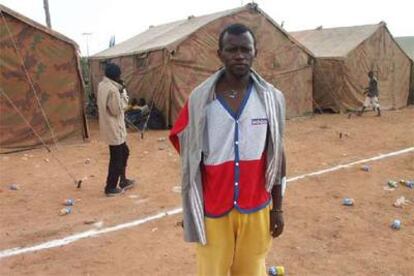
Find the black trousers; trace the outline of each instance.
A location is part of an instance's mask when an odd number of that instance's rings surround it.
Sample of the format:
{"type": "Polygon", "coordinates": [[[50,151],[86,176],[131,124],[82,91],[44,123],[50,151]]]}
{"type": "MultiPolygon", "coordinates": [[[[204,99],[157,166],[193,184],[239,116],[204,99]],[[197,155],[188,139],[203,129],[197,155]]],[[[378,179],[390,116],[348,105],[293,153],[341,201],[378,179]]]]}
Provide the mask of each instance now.
{"type": "Polygon", "coordinates": [[[105,191],[116,188],[118,183],[118,180],[125,181],[126,177],[126,172],[127,162],[129,155],[129,149],[126,143],[119,145],[110,145],[109,147],[110,155],[110,159],[106,184],[105,191]]]}

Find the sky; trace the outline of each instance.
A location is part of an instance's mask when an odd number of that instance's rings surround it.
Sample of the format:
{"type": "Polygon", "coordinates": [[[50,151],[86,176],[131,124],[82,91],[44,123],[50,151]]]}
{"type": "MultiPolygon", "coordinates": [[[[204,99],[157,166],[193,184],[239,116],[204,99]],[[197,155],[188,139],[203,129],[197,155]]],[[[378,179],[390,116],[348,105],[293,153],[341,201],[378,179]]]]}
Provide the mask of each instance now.
{"type": "MultiPolygon", "coordinates": [[[[101,51],[108,47],[111,36],[115,36],[117,44],[146,30],[152,25],[156,25],[184,19],[191,15],[198,16],[239,7],[252,1],[244,0],[149,0],[49,0],[49,7],[51,15],[52,28],[77,42],[83,56],[92,55],[101,51]]],[[[374,24],[385,21],[389,29],[394,36],[414,36],[414,1],[410,0],[377,1],[371,0],[254,0],[255,3],[278,23],[284,22],[284,28],[288,31],[294,31],[312,29],[321,26],[325,28],[374,24]]],[[[43,4],[43,0],[0,0],[0,3],[40,23],[45,25],[45,18],[43,4]]]]}

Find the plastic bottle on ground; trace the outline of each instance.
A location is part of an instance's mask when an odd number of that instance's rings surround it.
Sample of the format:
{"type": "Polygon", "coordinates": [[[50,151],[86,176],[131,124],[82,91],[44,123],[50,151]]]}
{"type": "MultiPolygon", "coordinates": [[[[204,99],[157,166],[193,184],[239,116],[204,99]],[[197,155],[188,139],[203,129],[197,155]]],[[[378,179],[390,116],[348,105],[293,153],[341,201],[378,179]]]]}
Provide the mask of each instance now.
{"type": "Polygon", "coordinates": [[[284,276],[285,274],[285,270],[283,266],[271,266],[268,270],[268,275],[271,276],[284,276]]]}

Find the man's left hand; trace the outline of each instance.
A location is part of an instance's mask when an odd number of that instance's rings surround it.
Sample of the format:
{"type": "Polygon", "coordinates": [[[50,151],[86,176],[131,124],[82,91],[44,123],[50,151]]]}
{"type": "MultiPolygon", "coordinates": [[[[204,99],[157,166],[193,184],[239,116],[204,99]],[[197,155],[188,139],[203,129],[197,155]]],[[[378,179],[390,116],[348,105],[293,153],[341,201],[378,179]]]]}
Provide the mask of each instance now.
{"type": "Polygon", "coordinates": [[[273,238],[275,238],[281,235],[283,231],[284,227],[284,225],[283,212],[274,210],[271,210],[270,213],[270,232],[273,238]]]}

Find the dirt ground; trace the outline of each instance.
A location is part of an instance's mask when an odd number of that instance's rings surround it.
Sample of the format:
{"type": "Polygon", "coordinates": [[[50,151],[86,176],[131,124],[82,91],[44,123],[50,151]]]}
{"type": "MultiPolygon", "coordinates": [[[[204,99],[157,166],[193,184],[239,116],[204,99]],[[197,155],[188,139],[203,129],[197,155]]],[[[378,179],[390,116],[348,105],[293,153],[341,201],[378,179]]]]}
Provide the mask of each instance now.
{"type": "MultiPolygon", "coordinates": [[[[116,198],[106,198],[103,193],[108,161],[108,148],[99,139],[96,122],[92,121],[90,125],[92,137],[89,143],[61,144],[53,156],[42,149],[0,156],[0,252],[7,249],[34,245],[98,227],[84,222],[103,222],[103,228],[157,214],[180,206],[180,196],[176,189],[180,182],[178,156],[166,138],[169,131],[149,131],[142,141],[137,133],[131,132],[128,141],[131,153],[128,166],[129,177],[137,180],[137,187],[116,198]],[[64,216],[57,215],[68,197],[76,200],[71,214],[64,216]],[[88,177],[78,190],[66,171],[52,156],[57,157],[72,175],[79,179],[88,177]],[[20,189],[11,191],[10,184],[16,184],[20,189]]],[[[289,183],[284,202],[286,227],[282,236],[274,240],[267,261],[268,265],[283,265],[289,275],[414,275],[414,190],[401,186],[393,191],[383,190],[388,180],[414,179],[414,151],[405,154],[367,163],[372,170],[364,173],[359,165],[289,183]],[[391,205],[401,195],[412,202],[403,208],[396,208],[391,205]],[[391,230],[390,225],[395,218],[402,221],[401,231],[391,230]],[[352,197],[355,201],[353,208],[341,205],[344,197],[352,197]]],[[[183,242],[181,228],[175,224],[182,218],[178,214],[126,229],[92,238],[88,238],[60,247],[0,259],[0,275],[195,275],[195,246],[183,242]]],[[[381,119],[370,113],[348,119],[346,115],[320,115],[287,121],[286,148],[288,162],[288,178],[414,146],[414,107],[401,110],[385,112],[381,119]]]]}

